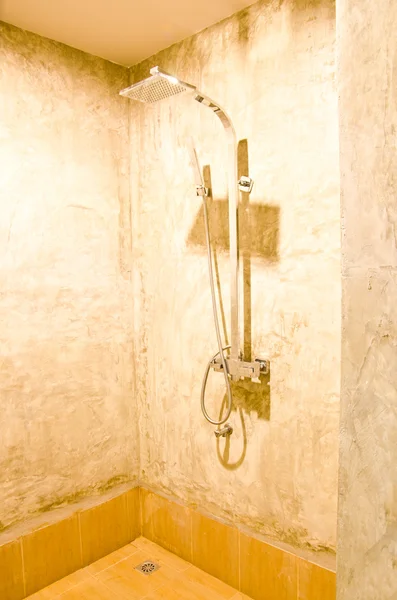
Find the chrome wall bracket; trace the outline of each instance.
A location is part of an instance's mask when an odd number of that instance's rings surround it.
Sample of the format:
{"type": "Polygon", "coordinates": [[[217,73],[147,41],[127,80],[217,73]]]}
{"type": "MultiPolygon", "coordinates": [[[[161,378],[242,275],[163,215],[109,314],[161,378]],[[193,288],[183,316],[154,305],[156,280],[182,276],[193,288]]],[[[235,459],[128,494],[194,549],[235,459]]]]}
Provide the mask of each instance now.
{"type": "Polygon", "coordinates": [[[209,189],[205,187],[202,185],[196,185],[196,195],[199,196],[203,196],[208,197],[209,193],[209,189]]]}
{"type": "Polygon", "coordinates": [[[246,193],[250,193],[252,190],[254,182],[252,178],[245,176],[243,176],[239,179],[238,184],[239,190],[246,193]]]}
{"type": "MultiPolygon", "coordinates": [[[[238,359],[226,358],[226,362],[229,374],[232,380],[237,381],[241,379],[248,378],[253,380],[255,379],[259,379],[261,375],[268,375],[270,368],[270,364],[268,360],[264,359],[256,359],[253,361],[245,361],[241,358],[238,359]]],[[[214,371],[223,372],[223,367],[220,359],[218,356],[211,365],[214,371]]]]}

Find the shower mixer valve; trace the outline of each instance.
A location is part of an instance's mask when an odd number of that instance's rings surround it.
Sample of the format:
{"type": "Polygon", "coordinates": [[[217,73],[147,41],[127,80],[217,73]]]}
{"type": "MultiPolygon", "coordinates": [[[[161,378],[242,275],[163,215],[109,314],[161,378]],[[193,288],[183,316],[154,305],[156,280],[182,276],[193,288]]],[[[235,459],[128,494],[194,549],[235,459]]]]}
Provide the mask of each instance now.
{"type": "MultiPolygon", "coordinates": [[[[240,358],[237,360],[235,359],[225,358],[228,370],[228,374],[230,375],[231,379],[235,381],[246,378],[255,379],[259,379],[260,375],[265,375],[269,373],[269,361],[265,359],[256,359],[253,361],[248,362],[240,358]]],[[[212,367],[214,371],[223,372],[223,367],[220,357],[217,357],[212,363],[212,367]]]]}

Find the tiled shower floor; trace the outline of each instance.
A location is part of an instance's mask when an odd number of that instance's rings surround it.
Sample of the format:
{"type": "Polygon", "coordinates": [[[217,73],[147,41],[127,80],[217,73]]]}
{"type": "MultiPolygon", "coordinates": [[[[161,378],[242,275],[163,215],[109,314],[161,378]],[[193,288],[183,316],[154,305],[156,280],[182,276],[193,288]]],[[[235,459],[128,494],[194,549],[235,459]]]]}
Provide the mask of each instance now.
{"type": "Polygon", "coordinates": [[[141,537],[124,547],[101,559],[89,566],[53,584],[29,597],[29,600],[147,600],[251,600],[234,589],[146,539],[141,537]],[[154,560],[161,568],[148,576],[135,571],[136,566],[147,560],[154,560]]]}

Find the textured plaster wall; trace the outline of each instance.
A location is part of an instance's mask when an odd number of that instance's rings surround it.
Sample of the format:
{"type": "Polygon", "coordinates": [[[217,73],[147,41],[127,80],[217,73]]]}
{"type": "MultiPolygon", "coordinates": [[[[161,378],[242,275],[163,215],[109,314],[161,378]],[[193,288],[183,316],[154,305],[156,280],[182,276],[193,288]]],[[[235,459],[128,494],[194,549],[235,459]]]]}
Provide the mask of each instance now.
{"type": "MultiPolygon", "coordinates": [[[[226,324],[229,323],[229,272],[227,234],[226,148],[222,127],[212,113],[183,95],[149,107],[131,103],[131,191],[132,203],[137,393],[140,415],[141,478],[144,483],[209,512],[297,546],[310,545],[317,549],[335,547],[340,369],[340,221],[337,104],[335,84],[335,8],[332,1],[288,1],[261,2],[215,26],[152,57],[132,70],[132,81],[147,77],[150,67],[157,64],[192,83],[224,106],[232,117],[238,135],[240,173],[250,173],[256,182],[251,196],[243,198],[240,219],[242,347],[246,355],[266,357],[272,362],[270,382],[235,387],[236,408],[230,420],[235,430],[229,442],[215,440],[214,428],[205,421],[200,410],[200,386],[207,360],[217,349],[212,317],[200,200],[195,195],[187,148],[192,135],[213,196],[210,200],[211,227],[226,324]]],[[[218,417],[224,389],[221,376],[214,374],[208,389],[208,408],[218,417]]]]}
{"type": "Polygon", "coordinates": [[[397,203],[397,164],[396,143],[397,121],[397,37],[397,4],[391,0],[383,0],[375,4],[369,1],[340,0],[338,17],[342,215],[342,274],[343,296],[342,364],[338,556],[338,600],[390,600],[397,597],[397,360],[397,203]]]}
{"type": "Polygon", "coordinates": [[[31,514],[121,481],[134,479],[138,473],[138,441],[132,391],[133,378],[132,353],[131,271],[128,141],[128,102],[118,96],[118,91],[127,84],[128,73],[125,69],[7,25],[0,24],[0,344],[1,366],[0,389],[0,529],[31,514]]]}

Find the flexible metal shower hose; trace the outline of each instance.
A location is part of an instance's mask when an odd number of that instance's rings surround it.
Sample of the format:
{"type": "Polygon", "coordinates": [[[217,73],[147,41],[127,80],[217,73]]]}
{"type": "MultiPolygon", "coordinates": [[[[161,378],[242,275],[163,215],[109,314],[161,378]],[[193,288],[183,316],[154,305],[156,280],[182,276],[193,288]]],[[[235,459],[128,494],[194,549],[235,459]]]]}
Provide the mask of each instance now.
{"type": "Polygon", "coordinates": [[[230,345],[223,347],[220,330],[215,291],[210,239],[208,212],[206,197],[202,195],[203,203],[204,215],[206,239],[208,264],[212,301],[214,321],[218,346],[218,351],[208,362],[203,379],[201,391],[201,408],[204,416],[212,425],[222,425],[229,419],[232,408],[232,394],[227,364],[224,354],[224,351],[230,348],[230,345]],[[226,387],[228,400],[226,412],[226,416],[220,420],[216,420],[211,418],[208,413],[205,406],[205,395],[207,382],[212,363],[220,355],[226,387]]]}

